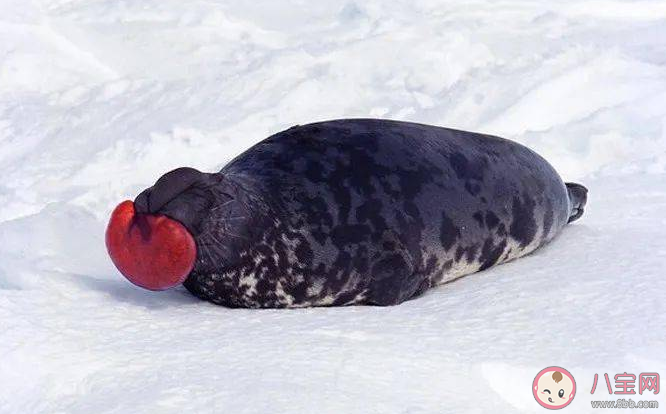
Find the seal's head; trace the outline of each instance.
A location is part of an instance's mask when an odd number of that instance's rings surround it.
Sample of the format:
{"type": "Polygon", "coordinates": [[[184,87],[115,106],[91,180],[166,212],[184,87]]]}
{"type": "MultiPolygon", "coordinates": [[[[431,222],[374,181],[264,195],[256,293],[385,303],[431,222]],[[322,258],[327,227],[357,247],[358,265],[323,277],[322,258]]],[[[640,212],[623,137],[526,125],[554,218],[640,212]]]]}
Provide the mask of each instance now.
{"type": "Polygon", "coordinates": [[[164,175],[151,187],[143,191],[133,202],[128,200],[118,205],[112,214],[106,232],[106,245],[112,261],[123,275],[134,284],[150,290],[164,290],[175,286],[183,282],[194,268],[197,255],[197,239],[200,235],[212,208],[234,197],[220,190],[221,175],[203,173],[191,168],[179,168],[164,175]]]}

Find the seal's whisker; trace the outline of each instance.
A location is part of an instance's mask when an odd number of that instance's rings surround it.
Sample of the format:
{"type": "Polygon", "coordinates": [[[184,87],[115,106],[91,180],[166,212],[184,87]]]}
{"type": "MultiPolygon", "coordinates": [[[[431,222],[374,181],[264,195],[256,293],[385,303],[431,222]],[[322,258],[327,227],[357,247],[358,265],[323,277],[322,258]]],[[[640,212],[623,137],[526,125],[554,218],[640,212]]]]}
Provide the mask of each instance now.
{"type": "Polygon", "coordinates": [[[212,208],[208,211],[212,211],[211,212],[223,207],[235,201],[235,199],[230,199],[232,200],[227,200],[227,201],[212,208]]]}
{"type": "Polygon", "coordinates": [[[200,245],[202,253],[202,262],[212,262],[213,260],[212,254],[210,252],[209,246],[205,243],[204,243],[200,245]]]}
{"type": "Polygon", "coordinates": [[[219,245],[223,244],[222,243],[222,242],[217,236],[215,233],[211,233],[209,236],[212,240],[214,242],[219,245]]]}
{"type": "Polygon", "coordinates": [[[241,238],[239,239],[249,240],[248,238],[243,236],[239,235],[229,232],[222,230],[221,231],[222,233],[226,235],[228,235],[234,237],[241,238]]]}

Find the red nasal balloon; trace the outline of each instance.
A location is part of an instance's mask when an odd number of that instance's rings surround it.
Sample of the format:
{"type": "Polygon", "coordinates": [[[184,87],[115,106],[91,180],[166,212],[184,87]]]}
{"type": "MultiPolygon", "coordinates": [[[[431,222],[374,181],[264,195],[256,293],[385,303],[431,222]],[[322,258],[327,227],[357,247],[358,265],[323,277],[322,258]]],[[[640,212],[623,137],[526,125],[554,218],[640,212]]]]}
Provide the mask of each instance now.
{"type": "Polygon", "coordinates": [[[194,266],[196,255],[196,245],[192,236],[182,224],[164,215],[142,214],[136,214],[133,202],[128,200],[123,202],[116,207],[111,216],[106,232],[106,244],[108,252],[113,262],[120,272],[132,283],[141,287],[151,290],[164,290],[183,283],[194,266]]]}

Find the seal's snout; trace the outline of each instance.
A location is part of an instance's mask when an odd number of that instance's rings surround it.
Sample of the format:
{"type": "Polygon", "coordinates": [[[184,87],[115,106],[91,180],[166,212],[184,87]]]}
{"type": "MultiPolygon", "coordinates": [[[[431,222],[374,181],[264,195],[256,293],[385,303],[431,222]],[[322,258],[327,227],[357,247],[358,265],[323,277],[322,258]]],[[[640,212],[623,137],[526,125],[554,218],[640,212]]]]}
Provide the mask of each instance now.
{"type": "Polygon", "coordinates": [[[184,226],[194,238],[200,233],[201,220],[207,216],[212,199],[211,192],[206,189],[220,178],[210,174],[203,173],[193,168],[183,167],[169,172],[160,177],[152,187],[146,189],[138,195],[134,201],[134,207],[137,213],[153,215],[163,215],[177,221],[184,226]]]}
{"type": "Polygon", "coordinates": [[[119,204],[112,213],[106,232],[106,244],[108,252],[114,264],[127,279],[134,284],[150,290],[164,290],[175,286],[183,282],[192,270],[196,256],[196,245],[194,239],[187,229],[179,222],[164,215],[146,213],[135,207],[135,203],[128,200],[119,204]]]}

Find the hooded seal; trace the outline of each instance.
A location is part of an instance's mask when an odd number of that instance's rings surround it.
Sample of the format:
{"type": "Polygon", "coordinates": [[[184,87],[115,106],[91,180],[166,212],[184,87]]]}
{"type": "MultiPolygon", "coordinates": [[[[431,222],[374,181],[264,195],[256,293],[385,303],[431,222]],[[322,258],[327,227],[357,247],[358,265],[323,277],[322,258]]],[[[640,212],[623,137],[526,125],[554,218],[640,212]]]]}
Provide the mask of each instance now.
{"type": "Polygon", "coordinates": [[[343,119],[293,127],[267,138],[235,158],[218,173],[206,173],[184,167],[165,174],[154,185],[115,209],[107,230],[107,246],[114,263],[131,282],[149,289],[160,290],[182,284],[197,297],[228,307],[269,308],[349,305],[394,305],[418,296],[432,287],[525,255],[555,238],[566,224],[582,216],[588,191],[580,184],[564,183],[551,165],[536,153],[515,142],[493,136],[407,122],[371,119],[343,119]]]}

